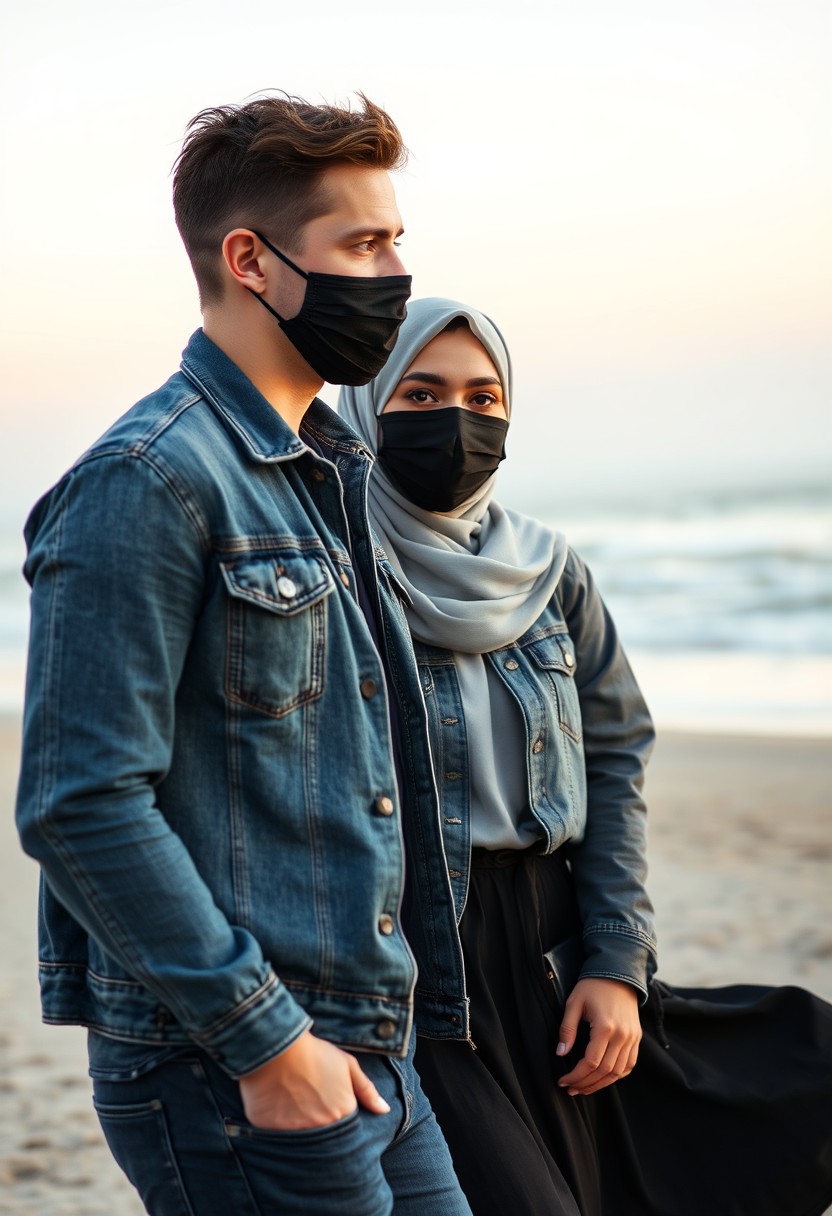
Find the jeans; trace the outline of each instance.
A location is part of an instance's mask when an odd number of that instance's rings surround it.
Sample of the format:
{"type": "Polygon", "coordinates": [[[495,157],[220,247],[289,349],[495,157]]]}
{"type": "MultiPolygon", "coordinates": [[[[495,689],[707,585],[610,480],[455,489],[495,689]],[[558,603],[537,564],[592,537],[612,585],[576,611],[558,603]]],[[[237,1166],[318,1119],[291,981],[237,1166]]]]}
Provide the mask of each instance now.
{"type": "Polygon", "coordinates": [[[238,1085],[203,1052],[187,1050],[133,1081],[94,1081],[94,1103],[111,1152],[139,1193],[150,1216],[439,1216],[472,1216],[455,1176],[448,1148],[412,1065],[412,1050],[405,1059],[360,1053],[360,1064],[392,1108],[388,1115],[376,1115],[361,1109],[330,1125],[306,1130],[282,1131],[256,1129],[245,1120],[238,1085]]]}

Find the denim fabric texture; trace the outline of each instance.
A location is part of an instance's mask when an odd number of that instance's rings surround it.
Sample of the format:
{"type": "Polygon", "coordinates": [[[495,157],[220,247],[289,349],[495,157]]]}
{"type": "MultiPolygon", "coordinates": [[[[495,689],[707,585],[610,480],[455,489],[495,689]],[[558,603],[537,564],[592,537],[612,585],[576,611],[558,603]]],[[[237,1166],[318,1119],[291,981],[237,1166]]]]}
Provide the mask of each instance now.
{"type": "Polygon", "coordinates": [[[402,1056],[411,1034],[416,963],[400,919],[405,883],[403,826],[407,836],[408,898],[422,981],[433,1015],[452,1036],[466,1033],[462,965],[428,746],[426,712],[395,576],[370,535],[365,487],[373,457],[325,404],[313,401],[303,423],[315,452],[293,433],[232,361],[198,330],[184,353],[181,371],[122,417],[36,506],[26,526],[32,619],[18,818],[23,847],[41,863],[40,976],[45,1021],[83,1024],[136,1051],[135,1076],[167,1048],[196,1043],[233,1078],[251,1071],[290,1044],[307,1028],[345,1047],[402,1056]],[[397,790],[387,695],[394,697],[404,788],[397,790]],[[356,596],[356,567],[374,609],[378,650],[356,596]]]}
{"type": "Polygon", "coordinates": [[[188,1050],[134,1082],[95,1082],[93,1101],[112,1153],[136,1188],[150,1216],[263,1216],[277,1212],[287,1216],[470,1216],[470,1209],[455,1178],[448,1150],[412,1065],[412,1052],[404,1059],[362,1054],[358,1061],[392,1108],[388,1115],[371,1114],[361,1108],[331,1125],[296,1132],[258,1129],[245,1119],[237,1084],[204,1053],[188,1050]]]}
{"type": "MultiPolygon", "coordinates": [[[[644,768],[655,740],[651,720],[609,614],[585,564],[571,550],[555,595],[531,629],[511,645],[485,655],[516,701],[525,726],[528,782],[527,804],[544,831],[544,852],[551,853],[563,846],[573,868],[582,921],[584,959],[580,975],[621,979],[635,986],[646,1000],[648,983],[657,966],[653,910],[645,890],[645,808],[641,794],[644,768]]],[[[457,917],[461,917],[467,893],[470,865],[469,783],[471,762],[466,739],[464,710],[452,652],[415,643],[428,715],[442,812],[444,847],[454,894],[457,917]]]]}

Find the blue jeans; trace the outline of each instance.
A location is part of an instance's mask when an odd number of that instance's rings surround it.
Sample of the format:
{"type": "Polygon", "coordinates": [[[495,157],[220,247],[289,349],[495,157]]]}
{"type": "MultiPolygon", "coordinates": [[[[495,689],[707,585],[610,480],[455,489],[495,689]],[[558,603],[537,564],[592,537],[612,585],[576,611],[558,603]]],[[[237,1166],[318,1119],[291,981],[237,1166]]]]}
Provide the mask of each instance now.
{"type": "Polygon", "coordinates": [[[133,1081],[94,1081],[94,1103],[113,1156],[138,1191],[150,1216],[391,1216],[471,1216],[470,1208],[459,1186],[446,1143],[412,1066],[412,1050],[405,1059],[361,1053],[360,1064],[392,1108],[388,1115],[371,1114],[362,1108],[333,1124],[303,1131],[258,1130],[245,1120],[238,1085],[203,1052],[188,1050],[133,1081]]]}

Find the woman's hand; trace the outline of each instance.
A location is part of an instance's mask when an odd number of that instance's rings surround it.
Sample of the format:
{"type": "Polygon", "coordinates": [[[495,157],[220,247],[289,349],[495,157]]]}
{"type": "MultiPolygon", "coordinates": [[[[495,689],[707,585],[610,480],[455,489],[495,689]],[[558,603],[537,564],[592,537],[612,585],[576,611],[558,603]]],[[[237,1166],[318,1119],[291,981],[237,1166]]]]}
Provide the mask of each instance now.
{"type": "Polygon", "coordinates": [[[589,1094],[609,1085],[629,1074],[635,1065],[642,1033],[638,1013],[638,994],[635,988],[624,982],[608,979],[591,977],[578,982],[566,1002],[557,1051],[557,1055],[566,1055],[574,1045],[580,1020],[588,1021],[590,1028],[590,1038],[585,1054],[573,1070],[559,1080],[559,1085],[571,1096],[589,1094]]]}

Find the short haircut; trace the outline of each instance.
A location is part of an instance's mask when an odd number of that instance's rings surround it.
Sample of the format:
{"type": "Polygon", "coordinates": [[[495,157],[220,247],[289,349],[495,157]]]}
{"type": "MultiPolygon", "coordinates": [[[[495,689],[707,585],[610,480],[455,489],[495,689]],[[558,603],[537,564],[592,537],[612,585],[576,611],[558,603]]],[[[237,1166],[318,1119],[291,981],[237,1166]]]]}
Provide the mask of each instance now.
{"type": "Polygon", "coordinates": [[[204,109],[190,121],[174,170],[173,200],[176,222],[192,265],[203,306],[222,297],[220,262],[222,241],[227,233],[237,227],[265,230],[277,246],[288,252],[298,252],[305,224],[327,212],[331,203],[320,177],[331,166],[347,164],[390,170],[402,168],[408,155],[399,131],[389,115],[360,92],[361,110],[325,105],[315,105],[287,94],[258,98],[241,105],[228,105],[204,109]]]}

